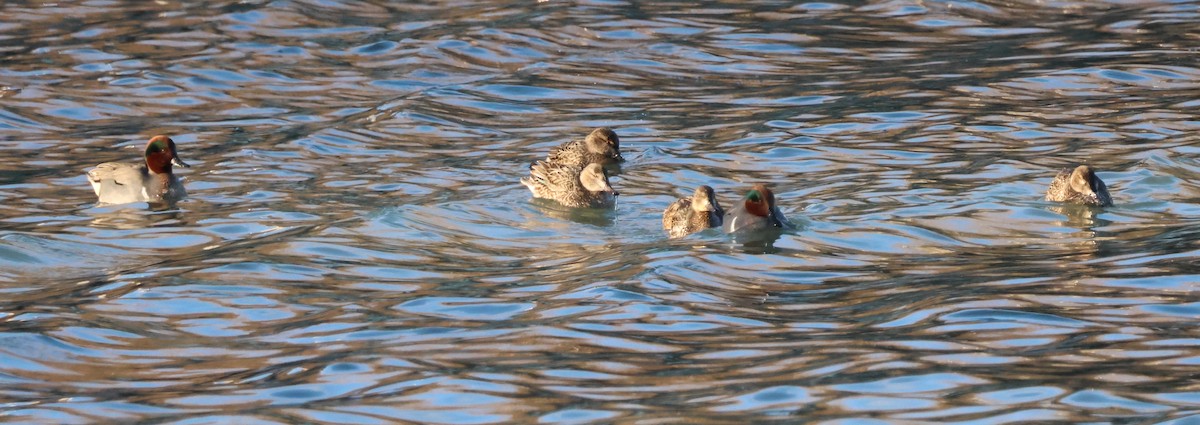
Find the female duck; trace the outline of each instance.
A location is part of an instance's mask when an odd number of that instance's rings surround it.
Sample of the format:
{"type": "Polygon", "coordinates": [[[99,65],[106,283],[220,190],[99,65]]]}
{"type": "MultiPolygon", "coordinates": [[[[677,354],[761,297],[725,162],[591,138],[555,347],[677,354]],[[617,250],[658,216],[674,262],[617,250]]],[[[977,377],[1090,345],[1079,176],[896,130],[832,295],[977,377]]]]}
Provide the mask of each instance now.
{"type": "Polygon", "coordinates": [[[721,226],[724,213],[711,187],[705,185],[698,187],[690,198],[681,198],[667,207],[663,214],[663,229],[668,231],[669,237],[678,238],[709,228],[721,226]]]}
{"type": "Polygon", "coordinates": [[[186,197],[186,192],[181,182],[172,172],[172,166],[190,167],[178,158],[174,141],[165,135],[157,135],[150,139],[144,152],[144,164],[128,163],[103,163],[86,173],[100,204],[119,204],[139,202],[174,202],[186,197]]]}
{"type": "Polygon", "coordinates": [[[596,163],[606,166],[615,165],[626,160],[619,153],[619,138],[613,130],[606,128],[595,128],[585,139],[570,141],[554,148],[549,153],[545,162],[557,164],[570,165],[582,168],[592,163],[596,163]]]}
{"type": "Polygon", "coordinates": [[[531,166],[531,175],[523,178],[519,181],[528,188],[534,197],[553,200],[565,206],[575,208],[612,208],[618,193],[609,185],[607,173],[601,165],[594,162],[584,167],[538,161],[531,166]]]}
{"type": "Polygon", "coordinates": [[[727,233],[736,234],[747,234],[769,230],[778,231],[792,226],[776,207],[774,193],[765,185],[760,183],[753,186],[743,201],[735,205],[725,216],[723,222],[723,228],[727,233]]]}
{"type": "Polygon", "coordinates": [[[1087,165],[1081,165],[1072,170],[1062,169],[1050,184],[1045,197],[1047,201],[1074,203],[1103,207],[1112,205],[1112,200],[1103,181],[1095,175],[1094,171],[1087,165]]]}

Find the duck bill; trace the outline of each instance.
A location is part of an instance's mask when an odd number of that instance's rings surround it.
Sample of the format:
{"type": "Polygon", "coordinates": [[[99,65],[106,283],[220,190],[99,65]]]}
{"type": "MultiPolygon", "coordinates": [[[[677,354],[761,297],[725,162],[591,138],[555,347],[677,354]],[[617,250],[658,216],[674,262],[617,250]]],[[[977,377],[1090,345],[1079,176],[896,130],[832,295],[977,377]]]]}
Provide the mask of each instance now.
{"type": "Polygon", "coordinates": [[[1080,197],[1089,201],[1094,201],[1098,199],[1098,194],[1090,187],[1088,187],[1083,190],[1079,191],[1080,197]]]}
{"type": "Polygon", "coordinates": [[[1097,179],[1089,185],[1089,189],[1091,189],[1089,196],[1093,197],[1098,200],[1101,198],[1099,194],[1107,191],[1103,187],[1103,183],[1097,179]]]}
{"type": "Polygon", "coordinates": [[[624,157],[620,154],[619,153],[614,156],[614,160],[618,163],[622,163],[626,161],[624,157]]]}
{"type": "Polygon", "coordinates": [[[191,166],[185,163],[179,158],[177,156],[173,156],[171,163],[172,165],[180,167],[189,168],[191,166]]]}
{"type": "MultiPolygon", "coordinates": [[[[606,177],[602,184],[595,192],[600,193],[611,193],[614,197],[620,194],[613,189],[613,188],[608,182],[606,177]]],[[[585,189],[590,190],[590,189],[585,186],[585,189]]]]}
{"type": "Polygon", "coordinates": [[[785,228],[790,226],[786,219],[777,208],[772,208],[768,217],[768,219],[772,226],[779,228],[785,228]]]}

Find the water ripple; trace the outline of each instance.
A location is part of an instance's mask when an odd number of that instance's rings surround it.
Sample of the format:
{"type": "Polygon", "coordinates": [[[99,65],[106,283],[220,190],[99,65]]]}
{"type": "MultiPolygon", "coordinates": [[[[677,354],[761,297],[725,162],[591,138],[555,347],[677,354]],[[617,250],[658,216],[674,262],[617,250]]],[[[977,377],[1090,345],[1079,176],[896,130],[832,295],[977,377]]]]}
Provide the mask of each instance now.
{"type": "Polygon", "coordinates": [[[866,423],[1189,422],[1200,402],[1188,372],[1200,362],[1194,298],[1200,164],[1196,140],[1199,73],[1187,36],[1200,11],[1190,3],[899,1],[716,4],[589,2],[397,4],[371,1],[105,5],[5,4],[0,7],[0,153],[0,324],[0,417],[22,423],[201,422],[455,423],[656,421],[866,423]],[[532,200],[517,180],[550,148],[599,126],[617,128],[628,162],[610,179],[622,195],[612,211],[580,211],[532,200]],[[700,185],[711,185],[727,210],[756,182],[771,184],[782,212],[799,226],[771,240],[743,244],[712,230],[669,241],[659,225],[663,208],[700,185]],[[136,161],[147,137],[170,133],[191,168],[179,171],[191,196],[171,209],[146,204],[97,208],[83,171],[103,161],[136,161]],[[1040,200],[1055,172],[1082,162],[1096,168],[1118,204],[1105,209],[1065,207],[1040,200]]]}

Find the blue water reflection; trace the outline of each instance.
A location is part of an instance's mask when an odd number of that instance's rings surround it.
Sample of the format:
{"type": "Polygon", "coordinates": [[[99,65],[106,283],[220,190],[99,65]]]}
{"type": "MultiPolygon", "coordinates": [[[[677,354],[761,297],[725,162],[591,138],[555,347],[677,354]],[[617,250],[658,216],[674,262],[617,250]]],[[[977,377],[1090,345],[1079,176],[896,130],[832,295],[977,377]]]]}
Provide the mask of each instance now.
{"type": "Polygon", "coordinates": [[[39,423],[395,423],[795,422],[800,423],[1191,423],[1198,400],[1189,370],[1200,364],[1196,264],[1200,190],[1198,68],[1188,36],[1200,12],[1191,2],[1079,2],[907,1],[665,4],[611,1],[423,4],[335,2],[60,4],[11,2],[0,5],[0,153],[0,421],[39,423]],[[613,210],[581,211],[531,199],[518,180],[548,149],[600,126],[617,128],[627,163],[610,179],[621,195],[613,210]],[[660,225],[663,208],[700,185],[711,185],[727,209],[754,183],[769,184],[795,228],[759,241],[737,240],[714,230],[668,240],[660,225]],[[101,161],[136,161],[148,136],[169,133],[192,168],[178,171],[191,195],[177,205],[97,206],[83,172],[101,161]],[[1104,209],[1064,206],[1041,200],[1054,173],[1082,162],[1093,166],[1118,204],[1104,209]]]}

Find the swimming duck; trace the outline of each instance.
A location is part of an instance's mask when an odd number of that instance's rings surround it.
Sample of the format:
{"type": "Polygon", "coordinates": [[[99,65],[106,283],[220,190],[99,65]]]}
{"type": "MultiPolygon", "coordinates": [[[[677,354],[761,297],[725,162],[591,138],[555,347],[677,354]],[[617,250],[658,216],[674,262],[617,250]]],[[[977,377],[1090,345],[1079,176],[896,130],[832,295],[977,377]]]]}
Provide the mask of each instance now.
{"type": "Polygon", "coordinates": [[[1050,201],[1081,204],[1104,207],[1113,205],[1105,184],[1088,165],[1080,165],[1073,170],[1065,169],[1061,170],[1051,183],[1046,193],[1045,200],[1050,201]]]}
{"type": "Polygon", "coordinates": [[[740,234],[745,234],[768,230],[780,230],[792,226],[776,207],[774,193],[764,184],[759,183],[754,185],[742,202],[735,205],[725,216],[723,220],[723,228],[727,233],[740,234]]]}
{"type": "Polygon", "coordinates": [[[531,167],[530,176],[522,178],[520,182],[527,187],[535,198],[551,199],[571,208],[612,208],[618,193],[609,185],[607,173],[599,163],[592,163],[582,167],[541,161],[537,161],[531,167]]]}
{"type": "Polygon", "coordinates": [[[172,165],[183,167],[190,167],[178,158],[174,141],[165,135],[157,135],[150,139],[146,146],[144,154],[145,162],[141,164],[131,163],[102,163],[87,172],[87,176],[98,199],[100,204],[120,204],[138,202],[174,202],[186,197],[186,192],[181,182],[172,172],[172,165]]]}
{"type": "Polygon", "coordinates": [[[704,185],[696,189],[693,195],[689,198],[682,198],[668,206],[663,213],[663,229],[668,231],[669,237],[677,238],[709,228],[721,226],[724,213],[718,202],[713,190],[710,186],[704,185]]]}
{"type": "Polygon", "coordinates": [[[551,149],[545,161],[549,163],[571,165],[579,167],[584,167],[591,163],[597,163],[605,166],[614,165],[625,161],[619,151],[619,138],[615,132],[608,128],[596,128],[585,138],[581,140],[573,140],[551,149]]]}

